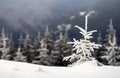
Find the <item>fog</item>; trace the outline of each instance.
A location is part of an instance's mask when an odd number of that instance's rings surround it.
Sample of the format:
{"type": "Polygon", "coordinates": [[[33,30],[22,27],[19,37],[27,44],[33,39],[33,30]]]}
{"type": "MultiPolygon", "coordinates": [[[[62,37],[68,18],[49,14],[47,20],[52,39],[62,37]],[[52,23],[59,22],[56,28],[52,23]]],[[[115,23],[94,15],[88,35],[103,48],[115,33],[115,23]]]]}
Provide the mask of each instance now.
{"type": "Polygon", "coordinates": [[[59,18],[60,15],[64,14],[68,15],[66,14],[73,11],[75,11],[75,9],[78,9],[82,7],[88,6],[95,3],[101,0],[0,0],[0,18],[3,18],[9,22],[10,26],[12,26],[14,28],[19,28],[23,25],[21,25],[21,21],[25,21],[27,23],[32,27],[34,27],[38,25],[42,25],[44,20],[45,22],[48,19],[52,20],[54,18],[59,18]]]}

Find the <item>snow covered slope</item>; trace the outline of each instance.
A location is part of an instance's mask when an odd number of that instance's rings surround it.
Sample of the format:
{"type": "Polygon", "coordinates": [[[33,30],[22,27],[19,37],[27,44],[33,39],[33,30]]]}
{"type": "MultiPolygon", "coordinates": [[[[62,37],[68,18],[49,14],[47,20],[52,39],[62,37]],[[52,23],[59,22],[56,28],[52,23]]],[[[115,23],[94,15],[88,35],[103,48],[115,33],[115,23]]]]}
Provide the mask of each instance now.
{"type": "Polygon", "coordinates": [[[95,62],[96,61],[92,61],[86,62],[80,65],[76,65],[72,67],[53,67],[45,66],[30,64],[26,63],[14,62],[2,60],[0,60],[0,78],[120,78],[120,67],[106,66],[98,67],[95,62]]]}

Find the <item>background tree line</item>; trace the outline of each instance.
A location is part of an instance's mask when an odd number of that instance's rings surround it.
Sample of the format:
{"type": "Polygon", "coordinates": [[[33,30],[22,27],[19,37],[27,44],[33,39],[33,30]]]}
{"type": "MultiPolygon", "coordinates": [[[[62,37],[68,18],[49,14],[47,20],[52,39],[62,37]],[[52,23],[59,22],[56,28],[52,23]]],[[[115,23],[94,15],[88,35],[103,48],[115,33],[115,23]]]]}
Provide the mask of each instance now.
{"type": "MultiPolygon", "coordinates": [[[[21,33],[19,40],[18,38],[19,44],[18,48],[15,48],[14,46],[14,42],[12,38],[12,34],[8,35],[6,34],[4,29],[2,29],[2,32],[0,38],[0,57],[1,59],[17,61],[21,62],[25,62],[30,63],[42,65],[55,66],[67,66],[67,65],[72,63],[76,61],[76,59],[70,61],[69,58],[67,61],[62,59],[65,57],[70,55],[75,52],[72,50],[72,46],[66,43],[70,41],[68,35],[68,30],[70,29],[70,25],[66,25],[66,28],[64,34],[63,31],[59,29],[61,29],[61,26],[58,26],[59,32],[59,34],[57,34],[57,39],[55,40],[54,41],[53,36],[49,30],[48,25],[46,28],[44,33],[44,37],[41,37],[40,31],[39,33],[38,31],[38,36],[32,41],[28,32],[26,32],[25,38],[21,33]]],[[[118,44],[117,43],[116,31],[113,26],[112,21],[111,19],[110,21],[109,27],[107,30],[106,39],[103,39],[101,33],[99,32],[97,40],[97,44],[98,43],[102,45],[102,47],[94,52],[93,55],[98,61],[106,65],[112,65],[119,66],[120,64],[120,48],[118,44]],[[106,41],[106,43],[101,43],[104,41],[106,41]]]]}

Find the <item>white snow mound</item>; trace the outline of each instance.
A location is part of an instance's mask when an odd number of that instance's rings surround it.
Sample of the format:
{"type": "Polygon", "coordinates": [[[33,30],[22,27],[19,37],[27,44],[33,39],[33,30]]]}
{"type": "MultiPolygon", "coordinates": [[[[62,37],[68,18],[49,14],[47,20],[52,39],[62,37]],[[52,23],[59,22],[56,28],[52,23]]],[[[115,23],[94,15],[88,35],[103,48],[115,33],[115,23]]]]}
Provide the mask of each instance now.
{"type": "Polygon", "coordinates": [[[108,66],[104,66],[98,67],[96,62],[95,60],[86,62],[82,64],[75,64],[74,66],[70,67],[53,67],[47,66],[37,65],[25,63],[18,62],[14,62],[10,61],[0,60],[0,78],[120,78],[120,67],[108,66]]]}

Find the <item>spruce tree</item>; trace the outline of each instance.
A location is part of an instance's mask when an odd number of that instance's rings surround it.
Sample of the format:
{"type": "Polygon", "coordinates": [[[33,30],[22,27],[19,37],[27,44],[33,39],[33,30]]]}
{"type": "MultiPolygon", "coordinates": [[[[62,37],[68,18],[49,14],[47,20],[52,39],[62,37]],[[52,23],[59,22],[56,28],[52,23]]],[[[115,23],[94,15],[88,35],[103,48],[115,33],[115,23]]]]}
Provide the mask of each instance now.
{"type": "Polygon", "coordinates": [[[24,48],[23,50],[24,46],[24,42],[23,35],[21,33],[20,36],[18,40],[19,40],[19,47],[17,49],[16,53],[16,57],[13,59],[16,61],[23,62],[27,62],[27,59],[26,54],[25,56],[23,52],[24,48]]]}
{"type": "Polygon", "coordinates": [[[27,62],[27,57],[24,55],[23,54],[21,47],[19,46],[16,53],[16,57],[13,59],[16,61],[23,62],[27,62]]]}
{"type": "Polygon", "coordinates": [[[34,39],[34,48],[35,50],[41,48],[41,37],[40,39],[41,35],[39,31],[36,39],[34,39]]]}
{"type": "Polygon", "coordinates": [[[34,52],[32,48],[33,48],[32,44],[31,43],[30,35],[27,33],[26,32],[26,37],[24,41],[24,45],[23,52],[25,56],[26,54],[27,58],[27,62],[30,63],[32,62],[34,52]]]}
{"type": "MultiPolygon", "coordinates": [[[[48,50],[46,45],[43,39],[40,41],[40,43],[39,47],[35,48],[34,54],[35,52],[34,57],[34,58],[32,62],[32,63],[36,64],[45,65],[51,65],[49,61],[50,59],[48,55],[48,51],[50,50],[48,50]]],[[[37,45],[36,44],[36,46],[37,46],[37,45]]]]}
{"type": "MultiPolygon", "coordinates": [[[[105,55],[105,47],[104,46],[100,47],[100,48],[96,50],[95,54],[95,58],[100,62],[102,63],[106,63],[106,61],[100,57],[104,55],[105,55]]],[[[103,45],[102,40],[102,36],[100,31],[98,34],[97,40],[97,44],[103,45]]]]}
{"type": "Polygon", "coordinates": [[[34,57],[38,56],[39,52],[37,50],[41,48],[41,42],[40,35],[41,37],[40,32],[38,32],[38,35],[36,39],[34,39],[33,48],[34,52],[33,55],[34,57]]]}
{"type": "Polygon", "coordinates": [[[62,33],[60,33],[59,38],[59,39],[55,41],[54,48],[54,50],[52,52],[52,60],[53,58],[52,62],[53,61],[55,65],[63,66],[67,65],[67,62],[63,60],[64,57],[70,55],[71,55],[72,51],[71,47],[69,47],[71,46],[67,44],[67,40],[68,41],[66,36],[63,36],[62,33]]]}
{"type": "Polygon", "coordinates": [[[46,27],[44,37],[44,41],[48,50],[49,50],[48,53],[50,55],[53,48],[53,41],[51,33],[50,34],[49,29],[47,25],[46,27]]]}
{"type": "Polygon", "coordinates": [[[95,43],[90,41],[91,38],[93,38],[92,34],[98,30],[88,31],[88,18],[92,13],[93,15],[94,11],[91,11],[85,15],[85,29],[82,28],[78,26],[74,26],[79,29],[81,34],[83,35],[83,39],[77,40],[74,38],[74,40],[73,38],[74,42],[69,42],[69,44],[73,44],[74,49],[73,50],[77,51],[70,56],[65,57],[64,59],[66,60],[70,59],[68,60],[72,60],[76,58],[77,59],[79,60],[76,62],[87,61],[85,60],[90,60],[94,57],[92,57],[92,52],[94,52],[94,49],[97,49],[102,45],[96,44],[95,43]]]}
{"type": "Polygon", "coordinates": [[[22,38],[22,34],[20,37],[19,42],[19,46],[16,54],[16,58],[15,59],[22,62],[26,62],[31,63],[33,58],[33,52],[34,52],[32,48],[33,48],[32,43],[31,45],[31,40],[28,33],[26,31],[26,35],[25,39],[22,38]],[[23,60],[22,61],[22,59],[23,59],[23,60]]]}
{"type": "Polygon", "coordinates": [[[14,42],[13,41],[12,33],[10,33],[10,37],[8,42],[9,54],[8,52],[9,56],[9,59],[7,60],[14,60],[15,54],[14,42]]]}
{"type": "Polygon", "coordinates": [[[2,32],[0,40],[0,49],[1,55],[1,59],[9,60],[13,60],[13,46],[12,43],[13,45],[12,39],[8,38],[5,34],[5,30],[3,29],[2,28],[2,32]]]}
{"type": "Polygon", "coordinates": [[[116,65],[117,64],[117,60],[119,60],[120,58],[120,57],[117,57],[120,56],[120,55],[119,55],[118,56],[119,51],[119,48],[117,44],[116,31],[113,26],[112,22],[112,18],[110,21],[109,28],[107,31],[108,33],[106,37],[108,38],[106,38],[107,42],[105,45],[104,44],[106,51],[106,55],[105,55],[101,57],[107,61],[107,64],[112,65],[116,65]]]}

